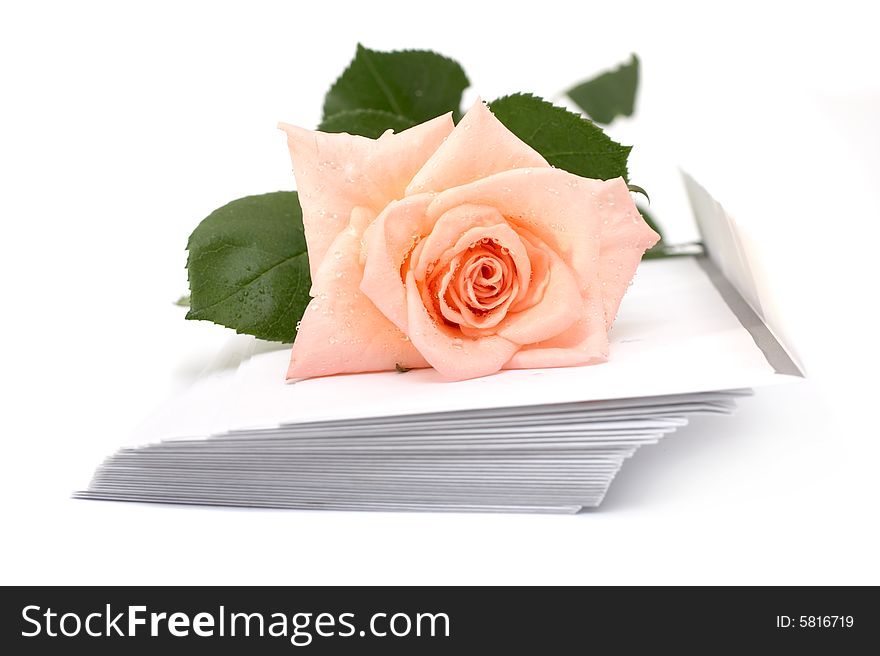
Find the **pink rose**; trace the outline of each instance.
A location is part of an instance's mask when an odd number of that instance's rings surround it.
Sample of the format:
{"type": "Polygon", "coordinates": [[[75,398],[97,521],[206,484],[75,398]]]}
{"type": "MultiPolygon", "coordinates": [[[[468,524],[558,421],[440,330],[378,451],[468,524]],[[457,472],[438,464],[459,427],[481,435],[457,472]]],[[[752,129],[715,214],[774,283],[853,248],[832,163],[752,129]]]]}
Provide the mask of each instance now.
{"type": "Polygon", "coordinates": [[[446,379],[459,380],[491,374],[502,369],[586,365],[608,359],[608,331],[643,253],[660,238],[641,217],[622,178],[605,181],[584,178],[550,166],[542,156],[516,137],[479,100],[457,126],[447,114],[394,135],[390,130],[376,140],[345,134],[320,133],[284,124],[300,196],[312,278],[311,301],[304,315],[292,351],[287,379],[432,366],[446,379]]]}

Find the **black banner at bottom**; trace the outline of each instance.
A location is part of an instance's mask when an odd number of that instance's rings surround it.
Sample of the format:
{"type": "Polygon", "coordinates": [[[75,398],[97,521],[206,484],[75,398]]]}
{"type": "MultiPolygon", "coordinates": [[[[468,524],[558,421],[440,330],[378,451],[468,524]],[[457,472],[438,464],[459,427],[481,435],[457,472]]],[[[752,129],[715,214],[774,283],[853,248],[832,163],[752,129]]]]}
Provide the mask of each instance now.
{"type": "Polygon", "coordinates": [[[130,648],[158,649],[164,655],[228,646],[247,653],[339,653],[380,650],[384,653],[428,654],[487,648],[513,653],[578,652],[609,644],[626,651],[646,646],[701,649],[732,648],[800,648],[844,650],[879,643],[877,588],[811,587],[668,587],[511,587],[489,588],[427,587],[14,587],[2,589],[2,645],[4,653],[60,653],[119,654],[130,648]]]}

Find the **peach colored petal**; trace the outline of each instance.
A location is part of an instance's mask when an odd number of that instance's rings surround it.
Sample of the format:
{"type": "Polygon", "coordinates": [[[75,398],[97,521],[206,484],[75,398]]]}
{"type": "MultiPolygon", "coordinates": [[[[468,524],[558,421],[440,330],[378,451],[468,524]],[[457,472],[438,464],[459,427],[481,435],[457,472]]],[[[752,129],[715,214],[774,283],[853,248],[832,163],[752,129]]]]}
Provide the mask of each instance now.
{"type": "Polygon", "coordinates": [[[517,231],[526,250],[531,269],[531,277],[528,287],[524,292],[519,294],[517,301],[510,308],[510,312],[518,312],[526,309],[540,302],[549,281],[550,259],[547,251],[549,251],[541,241],[520,227],[517,231]],[[541,247],[534,246],[535,243],[541,243],[541,247]]]}
{"type": "Polygon", "coordinates": [[[603,304],[607,327],[612,322],[624,293],[645,250],[660,238],[642,219],[622,178],[603,181],[583,178],[558,169],[522,169],[503,173],[439,193],[428,208],[428,216],[440,216],[450,208],[462,204],[476,204],[494,207],[511,221],[518,223],[544,241],[574,269],[582,287],[589,284],[598,269],[602,285],[603,304]]]}
{"type": "Polygon", "coordinates": [[[579,177],[559,169],[545,168],[528,168],[499,173],[475,182],[440,192],[428,208],[429,217],[439,217],[452,208],[464,204],[474,204],[494,207],[510,221],[524,228],[545,242],[575,270],[582,285],[588,284],[594,275],[599,254],[599,243],[601,219],[595,198],[590,192],[603,190],[607,183],[579,177]]]}
{"type": "Polygon", "coordinates": [[[507,248],[510,256],[515,264],[520,296],[527,292],[531,277],[531,263],[524,245],[516,231],[506,222],[490,225],[479,225],[478,218],[486,216],[488,222],[494,214],[470,214],[470,207],[466,212],[458,213],[459,208],[443,215],[437,222],[432,233],[424,241],[424,245],[412,269],[417,281],[423,280],[431,267],[438,271],[445,269],[453,257],[469,249],[471,245],[486,240],[497,242],[499,247],[507,248]],[[465,219],[469,216],[474,219],[470,225],[477,227],[468,227],[465,219]],[[454,241],[446,241],[451,237],[454,241]]]}
{"type": "Polygon", "coordinates": [[[660,236],[648,226],[634,205],[627,186],[622,179],[608,181],[596,196],[600,219],[600,242],[598,266],[598,276],[602,287],[603,303],[607,329],[611,326],[623,297],[645,251],[659,241],[660,236]]]}
{"type": "Polygon", "coordinates": [[[499,371],[504,364],[510,360],[518,346],[503,338],[496,336],[491,336],[474,339],[460,336],[460,331],[443,327],[433,320],[426,309],[412,271],[407,273],[408,314],[409,334],[413,344],[429,363],[447,380],[462,380],[491,374],[499,371]]]}
{"type": "Polygon", "coordinates": [[[505,302],[508,297],[513,300],[518,289],[517,270],[508,253],[497,253],[484,248],[478,253],[470,256],[462,266],[461,276],[459,276],[458,293],[469,305],[483,311],[493,310],[505,302]]]}
{"type": "Polygon", "coordinates": [[[279,127],[286,132],[303,215],[303,220],[308,247],[311,272],[314,277],[331,241],[347,226],[350,212],[356,205],[371,208],[377,215],[390,201],[403,198],[408,183],[453,129],[451,115],[447,114],[396,134],[388,132],[375,140],[343,133],[331,134],[313,131],[281,123],[279,127]]]}
{"type": "Polygon", "coordinates": [[[504,366],[506,369],[565,367],[601,363],[608,359],[608,341],[602,305],[601,294],[592,288],[583,302],[580,316],[569,328],[551,339],[525,347],[516,352],[504,366]]]}
{"type": "Polygon", "coordinates": [[[510,313],[497,329],[497,334],[521,345],[532,344],[550,339],[568,329],[583,315],[583,302],[576,277],[571,270],[558,255],[541,243],[533,245],[548,257],[549,263],[546,286],[540,301],[530,307],[519,312],[510,313]]]}
{"type": "Polygon", "coordinates": [[[509,224],[505,223],[499,225],[473,228],[465,232],[451,249],[457,252],[463,251],[470,244],[489,240],[501,248],[506,248],[509,256],[515,265],[517,278],[520,286],[523,290],[527,290],[531,277],[531,264],[525,247],[517,232],[509,224]]]}
{"type": "Polygon", "coordinates": [[[358,257],[363,228],[374,216],[369,209],[355,208],[349,226],[339,234],[329,247],[330,256],[325,258],[314,275],[311,293],[313,297],[306,310],[293,346],[287,379],[306,378],[341,373],[393,370],[396,364],[411,368],[426,367],[427,363],[401,331],[380,312],[358,287],[362,272],[358,257]]]}
{"type": "Polygon", "coordinates": [[[379,310],[401,330],[407,332],[406,292],[401,275],[401,268],[410,252],[423,236],[430,231],[433,221],[428,221],[425,211],[432,198],[430,194],[422,194],[391,202],[364,232],[364,274],[359,288],[374,304],[379,310]]]}
{"type": "MultiPolygon", "coordinates": [[[[440,306],[444,316],[451,321],[460,324],[460,329],[474,329],[465,334],[483,334],[486,329],[493,328],[504,319],[510,306],[516,297],[519,285],[518,280],[511,274],[514,280],[510,285],[512,290],[487,312],[481,316],[476,314],[469,306],[469,301],[465,298],[467,291],[463,289],[462,278],[464,265],[457,261],[461,259],[464,253],[455,257],[451,263],[449,269],[442,279],[438,292],[440,306]],[[455,308],[450,307],[446,298],[447,294],[455,308]],[[458,284],[449,284],[454,282],[458,284]]],[[[483,249],[487,254],[489,249],[483,249]]]]}
{"type": "MultiPolygon", "coordinates": [[[[428,274],[427,270],[429,266],[435,263],[449,250],[451,245],[456,243],[464,232],[474,228],[501,225],[506,225],[506,221],[499,211],[492,207],[476,205],[461,204],[442,214],[433,213],[427,216],[427,222],[435,222],[432,230],[425,240],[421,253],[417,260],[413,262],[413,270],[417,280],[424,280],[428,274]]],[[[453,251],[449,256],[453,255],[458,251],[453,251]]]]}
{"type": "Polygon", "coordinates": [[[496,118],[479,98],[444,142],[418,172],[407,188],[407,195],[424,192],[439,191],[474,181],[504,171],[529,167],[550,167],[545,159],[511,132],[496,118]]]}
{"type": "MultiPolygon", "coordinates": [[[[440,278],[439,282],[436,286],[436,292],[439,309],[443,317],[450,322],[456,324],[460,327],[467,322],[460,312],[460,304],[454,307],[446,300],[447,291],[451,282],[456,274],[454,267],[450,266],[443,274],[440,278]]],[[[432,287],[433,280],[429,282],[429,288],[432,287]]]]}

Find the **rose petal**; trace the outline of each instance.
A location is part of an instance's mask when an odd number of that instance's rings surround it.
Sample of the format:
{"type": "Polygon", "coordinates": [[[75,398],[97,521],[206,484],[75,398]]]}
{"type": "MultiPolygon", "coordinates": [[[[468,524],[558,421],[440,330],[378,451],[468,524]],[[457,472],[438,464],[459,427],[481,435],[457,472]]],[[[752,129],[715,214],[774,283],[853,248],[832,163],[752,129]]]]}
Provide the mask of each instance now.
{"type": "Polygon", "coordinates": [[[384,315],[403,331],[407,332],[406,292],[401,275],[401,268],[407,256],[422,236],[430,231],[433,222],[427,219],[425,211],[432,198],[430,194],[421,194],[391,203],[364,232],[364,273],[359,288],[384,315]]]}
{"type": "Polygon", "coordinates": [[[359,260],[360,241],[364,227],[373,217],[372,211],[355,207],[349,227],[341,232],[329,247],[329,256],[324,259],[314,276],[311,293],[314,297],[307,307],[292,349],[287,379],[306,378],[333,374],[393,370],[397,364],[410,368],[426,367],[427,363],[401,331],[383,315],[358,287],[362,272],[359,260]]]}
{"type": "MultiPolygon", "coordinates": [[[[466,322],[460,311],[461,304],[450,305],[446,298],[447,291],[451,282],[456,274],[454,267],[450,266],[443,274],[436,285],[434,280],[429,281],[428,286],[429,289],[436,286],[436,295],[439,308],[442,315],[447,321],[457,325],[461,328],[466,322]]],[[[423,299],[426,294],[422,293],[423,299]]]]}
{"type": "Polygon", "coordinates": [[[601,272],[603,304],[607,325],[613,320],[622,297],[644,251],[659,239],[640,216],[622,178],[605,181],[583,178],[558,169],[523,169],[500,173],[484,179],[439,193],[428,207],[428,217],[438,217],[460,204],[475,204],[494,207],[510,221],[515,222],[548,244],[575,272],[582,287],[594,281],[597,270],[601,272]]]}
{"type": "MultiPolygon", "coordinates": [[[[425,219],[430,222],[435,222],[431,232],[424,241],[424,246],[418,259],[411,264],[417,280],[425,280],[429,266],[434,263],[458,241],[463,233],[474,228],[508,224],[496,208],[486,206],[462,204],[442,214],[433,213],[425,219]]],[[[456,253],[452,252],[449,257],[456,253]]]]}
{"type": "Polygon", "coordinates": [[[477,309],[485,311],[491,310],[496,308],[512,296],[509,292],[517,281],[516,268],[510,258],[509,254],[497,254],[483,248],[479,254],[470,256],[463,266],[459,280],[458,293],[468,304],[477,309]],[[487,269],[490,277],[485,278],[487,269]]]}
{"type": "Polygon", "coordinates": [[[428,208],[429,217],[439,217],[451,209],[463,204],[474,204],[493,207],[509,220],[518,224],[545,242],[575,270],[585,284],[594,274],[599,252],[600,215],[591,191],[602,188],[605,183],[579,177],[559,169],[531,168],[504,172],[461,186],[440,192],[428,208]]]}
{"type": "Polygon", "coordinates": [[[441,271],[448,265],[453,257],[484,239],[494,240],[500,247],[507,248],[510,256],[516,266],[520,297],[526,293],[531,279],[531,264],[525,247],[516,231],[506,222],[495,209],[477,206],[462,205],[443,214],[437,221],[432,232],[424,241],[424,246],[412,268],[417,281],[421,281],[428,275],[427,270],[433,265],[435,271],[441,271]],[[500,219],[500,223],[493,222],[500,219]]]}
{"type": "Polygon", "coordinates": [[[551,339],[522,348],[516,352],[503,367],[507,369],[565,367],[601,363],[608,359],[608,341],[600,292],[592,288],[583,302],[582,310],[577,320],[566,330],[551,339]]]}
{"type": "Polygon", "coordinates": [[[447,380],[462,380],[496,373],[511,357],[519,347],[508,340],[497,336],[491,336],[474,339],[466,337],[462,338],[460,331],[442,326],[433,320],[426,309],[412,271],[407,273],[408,316],[409,334],[413,344],[424,358],[447,380]]]}
{"type": "Polygon", "coordinates": [[[377,215],[390,201],[404,197],[406,185],[453,129],[452,115],[448,114],[396,134],[388,132],[375,140],[344,133],[332,134],[313,131],[281,123],[279,127],[287,133],[290,153],[303,213],[303,220],[308,247],[311,272],[314,277],[331,241],[347,226],[352,209],[357,206],[372,208],[377,215]]]}
{"type": "Polygon", "coordinates": [[[510,312],[520,312],[540,302],[549,281],[550,258],[547,253],[548,249],[537,247],[532,243],[544,243],[520,228],[518,233],[526,250],[531,269],[531,278],[527,289],[518,295],[518,299],[510,308],[510,312]]]}
{"type": "MultiPolygon", "coordinates": [[[[577,279],[569,267],[550,249],[542,242],[531,244],[546,255],[549,263],[546,286],[540,301],[530,307],[519,312],[509,313],[497,330],[497,334],[519,344],[526,345],[547,340],[565,331],[580,318],[583,312],[583,303],[577,279]]],[[[524,240],[529,238],[523,235],[524,240]]]]}
{"type": "MultiPolygon", "coordinates": [[[[506,317],[507,310],[515,298],[517,289],[499,301],[497,305],[490,311],[482,315],[478,315],[468,307],[468,303],[463,297],[462,290],[451,284],[457,276],[460,281],[462,273],[460,269],[461,265],[457,261],[461,256],[457,256],[450,264],[449,269],[442,279],[438,292],[439,303],[444,316],[449,320],[458,324],[461,329],[471,336],[478,334],[482,335],[484,331],[497,325],[506,317]],[[446,300],[447,293],[453,302],[454,308],[450,308],[446,300]]],[[[513,284],[518,288],[518,281],[513,284]]]]}
{"type": "Polygon", "coordinates": [[[439,191],[478,180],[499,172],[526,167],[550,167],[545,159],[511,132],[496,118],[479,98],[443,143],[413,178],[407,189],[407,195],[424,192],[439,191]]]}
{"type": "Polygon", "coordinates": [[[598,266],[598,275],[602,288],[603,304],[606,320],[606,328],[610,327],[617,313],[621,301],[634,275],[643,254],[659,240],[660,236],[648,226],[633,203],[628,188],[621,178],[609,182],[597,195],[601,230],[598,266]]]}

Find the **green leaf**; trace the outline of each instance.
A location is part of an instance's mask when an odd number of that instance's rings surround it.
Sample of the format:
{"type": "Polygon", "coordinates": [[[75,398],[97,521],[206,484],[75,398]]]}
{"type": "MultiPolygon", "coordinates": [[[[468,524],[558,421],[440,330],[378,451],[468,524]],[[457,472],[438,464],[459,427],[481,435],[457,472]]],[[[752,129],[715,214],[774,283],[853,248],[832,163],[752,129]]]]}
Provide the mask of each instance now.
{"type": "Polygon", "coordinates": [[[413,126],[414,122],[406,117],[380,110],[370,109],[354,109],[341,111],[323,120],[319,125],[317,129],[324,132],[346,132],[350,134],[363,136],[375,139],[382,135],[389,128],[399,132],[413,126]]]}
{"type": "Polygon", "coordinates": [[[582,83],[565,92],[585,113],[598,123],[607,124],[618,116],[629,116],[633,114],[639,78],[639,61],[636,55],[632,54],[629,61],[612,70],[603,73],[593,79],[582,83]]]}
{"type": "Polygon", "coordinates": [[[188,295],[183,295],[177,299],[173,304],[180,307],[190,307],[190,295],[186,294],[188,295]]]}
{"type": "Polygon", "coordinates": [[[627,178],[627,160],[631,147],[622,145],[610,139],[598,126],[578,115],[556,106],[530,94],[515,94],[492,101],[490,108],[497,118],[518,137],[537,151],[552,165],[583,177],[605,180],[618,177],[627,178]]]}
{"type": "Polygon", "coordinates": [[[203,220],[191,235],[187,247],[189,254],[187,264],[192,302],[186,319],[208,320],[269,341],[292,342],[296,334],[296,327],[309,301],[310,277],[306,242],[303,230],[301,209],[296,192],[276,192],[238,199],[216,210],[203,220]]]}
{"type": "Polygon", "coordinates": [[[354,59],[329,90],[325,98],[323,117],[327,119],[343,111],[361,109],[379,110],[420,123],[451,111],[458,117],[462,93],[470,84],[461,66],[453,60],[433,52],[424,50],[381,52],[370,50],[358,44],[354,59]]]}

